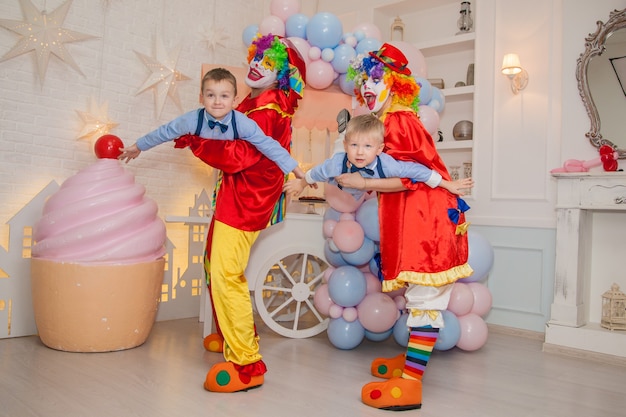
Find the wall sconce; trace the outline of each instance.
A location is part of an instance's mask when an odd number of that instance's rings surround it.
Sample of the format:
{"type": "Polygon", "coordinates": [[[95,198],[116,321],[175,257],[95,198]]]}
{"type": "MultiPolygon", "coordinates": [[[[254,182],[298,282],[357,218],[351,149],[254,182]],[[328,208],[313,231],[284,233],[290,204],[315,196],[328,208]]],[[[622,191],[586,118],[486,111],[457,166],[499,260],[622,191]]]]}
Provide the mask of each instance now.
{"type": "Polygon", "coordinates": [[[394,41],[403,41],[404,39],[404,31],[405,25],[401,19],[399,18],[401,17],[396,17],[393,22],[391,26],[391,40],[394,41]]]}
{"type": "Polygon", "coordinates": [[[501,71],[504,75],[508,76],[511,82],[511,88],[514,94],[517,94],[527,86],[528,82],[528,72],[521,67],[519,56],[516,54],[511,53],[504,55],[501,71]]]}

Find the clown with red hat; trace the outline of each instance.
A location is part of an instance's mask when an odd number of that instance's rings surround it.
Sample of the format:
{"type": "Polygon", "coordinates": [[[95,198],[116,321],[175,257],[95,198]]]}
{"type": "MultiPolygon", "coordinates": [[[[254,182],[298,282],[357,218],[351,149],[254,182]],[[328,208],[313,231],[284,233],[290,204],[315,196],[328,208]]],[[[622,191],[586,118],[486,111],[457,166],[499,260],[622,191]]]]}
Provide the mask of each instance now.
{"type": "MultiPolygon", "coordinates": [[[[223,353],[225,361],[215,364],[206,375],[204,388],[214,392],[232,392],[243,391],[263,385],[266,368],[259,350],[259,338],[256,333],[248,284],[244,274],[251,248],[261,230],[281,220],[284,213],[284,198],[281,191],[286,177],[278,166],[243,140],[225,141],[206,139],[195,136],[186,136],[184,145],[188,145],[196,156],[221,171],[213,201],[215,207],[207,238],[205,264],[209,292],[212,301],[216,332],[204,338],[204,346],[209,351],[223,353]]],[[[255,121],[264,133],[279,142],[281,146],[289,151],[291,143],[291,122],[303,93],[305,70],[304,60],[286,39],[269,34],[255,38],[249,49],[249,70],[245,81],[252,89],[236,109],[255,121]]]]}
{"type": "MultiPolygon", "coordinates": [[[[413,183],[410,179],[387,178],[368,180],[368,188],[378,192],[379,207],[381,271],[383,293],[405,288],[408,314],[409,339],[406,353],[390,358],[376,358],[371,365],[372,374],[387,381],[367,383],[362,389],[362,401],[369,406],[382,409],[401,410],[421,408],[422,376],[438,337],[439,328],[444,326],[441,311],[446,310],[454,282],[472,274],[472,269],[467,262],[468,256],[467,224],[464,212],[469,208],[462,199],[441,188],[431,188],[423,183],[413,183]]],[[[412,76],[405,55],[393,45],[384,43],[379,50],[356,58],[348,70],[348,78],[354,80],[357,100],[383,121],[385,126],[384,151],[398,160],[418,162],[440,173],[444,179],[450,180],[450,176],[442,159],[437,152],[434,141],[418,117],[419,86],[412,76]]],[[[360,188],[364,182],[352,174],[344,174],[336,179],[344,187],[360,188]]]]}

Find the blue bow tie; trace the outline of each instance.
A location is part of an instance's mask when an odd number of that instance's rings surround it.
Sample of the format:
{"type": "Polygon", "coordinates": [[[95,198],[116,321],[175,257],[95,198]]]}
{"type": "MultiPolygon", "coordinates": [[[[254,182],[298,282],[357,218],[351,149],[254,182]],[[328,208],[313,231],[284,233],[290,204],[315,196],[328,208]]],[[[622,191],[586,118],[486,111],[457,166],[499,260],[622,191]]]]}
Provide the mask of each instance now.
{"type": "Polygon", "coordinates": [[[209,119],[208,124],[209,128],[212,129],[218,126],[223,134],[224,133],[228,130],[228,125],[216,121],[210,120],[209,119]]]}
{"type": "Polygon", "coordinates": [[[374,171],[373,170],[366,167],[360,167],[362,168],[357,167],[354,165],[352,165],[350,169],[351,174],[352,173],[360,171],[362,171],[372,176],[374,175],[374,171]]]}

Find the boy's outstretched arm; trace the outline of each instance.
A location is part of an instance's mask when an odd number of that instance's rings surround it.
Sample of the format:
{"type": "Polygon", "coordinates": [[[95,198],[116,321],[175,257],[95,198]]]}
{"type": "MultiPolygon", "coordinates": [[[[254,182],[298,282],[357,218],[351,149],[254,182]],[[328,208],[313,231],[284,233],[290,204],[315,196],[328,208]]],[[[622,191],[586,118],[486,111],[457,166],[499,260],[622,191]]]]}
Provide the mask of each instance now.
{"type": "Polygon", "coordinates": [[[136,143],[128,147],[119,148],[122,153],[118,156],[118,158],[116,159],[123,161],[127,163],[131,160],[136,158],[140,155],[141,151],[137,146],[136,143]]]}
{"type": "Polygon", "coordinates": [[[464,178],[457,180],[453,181],[449,181],[442,179],[439,185],[441,187],[456,195],[464,196],[466,191],[474,186],[474,180],[471,178],[464,178]]]}

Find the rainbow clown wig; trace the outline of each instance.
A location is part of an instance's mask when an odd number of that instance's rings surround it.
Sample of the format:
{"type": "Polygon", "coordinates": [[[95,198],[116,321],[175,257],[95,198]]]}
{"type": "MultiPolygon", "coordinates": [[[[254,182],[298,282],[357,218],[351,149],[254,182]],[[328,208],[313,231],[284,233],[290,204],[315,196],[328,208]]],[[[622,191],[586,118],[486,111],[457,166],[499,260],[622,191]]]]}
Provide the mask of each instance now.
{"type": "Polygon", "coordinates": [[[397,104],[412,108],[416,113],[418,110],[420,86],[411,75],[407,59],[401,51],[392,45],[384,43],[378,51],[369,52],[367,55],[361,54],[354,59],[349,67],[346,75],[348,80],[354,81],[356,98],[361,105],[366,104],[361,94],[361,87],[365,81],[371,78],[383,80],[392,95],[392,105],[397,104]]]}
{"type": "Polygon", "coordinates": [[[272,34],[264,35],[259,34],[253,40],[248,49],[248,63],[255,59],[260,60],[266,59],[273,67],[277,74],[278,88],[288,94],[292,91],[302,97],[303,93],[306,67],[304,61],[296,49],[291,44],[288,40],[272,34]]]}

